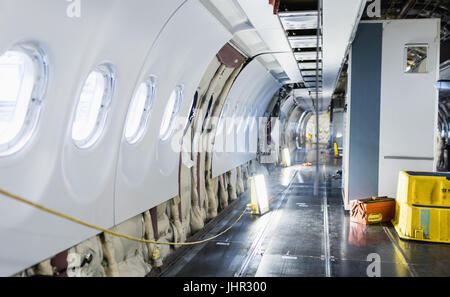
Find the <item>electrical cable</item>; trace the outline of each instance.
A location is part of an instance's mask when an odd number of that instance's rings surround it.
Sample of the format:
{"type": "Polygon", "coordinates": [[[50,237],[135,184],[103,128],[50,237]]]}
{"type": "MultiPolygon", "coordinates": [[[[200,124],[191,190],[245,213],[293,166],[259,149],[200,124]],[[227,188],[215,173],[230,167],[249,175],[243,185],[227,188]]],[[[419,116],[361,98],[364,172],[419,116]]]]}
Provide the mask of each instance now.
{"type": "MultiPolygon", "coordinates": [[[[91,224],[70,216],[66,214],[56,211],[13,194],[1,189],[0,190],[0,197],[3,196],[30,206],[37,209],[64,219],[84,226],[93,229],[118,237],[123,238],[134,241],[159,245],[184,246],[201,244],[212,240],[224,234],[234,227],[242,218],[247,211],[247,206],[240,215],[234,222],[234,223],[227,228],[223,231],[209,238],[197,241],[189,242],[182,242],[178,243],[174,242],[162,242],[134,237],[117,232],[107,229],[91,224]]],[[[280,194],[278,193],[271,197],[271,198],[275,197],[280,194]]]]}
{"type": "Polygon", "coordinates": [[[206,239],[198,241],[190,242],[182,242],[178,243],[174,242],[162,242],[151,240],[143,239],[123,234],[110,230],[91,224],[54,210],[48,208],[8,192],[0,189],[0,196],[4,195],[3,196],[30,206],[45,212],[76,223],[92,229],[95,229],[114,236],[123,238],[134,241],[159,245],[185,246],[190,245],[195,245],[207,242],[216,238],[222,235],[227,232],[239,222],[247,211],[247,206],[244,210],[231,226],[216,235],[206,239]]]}

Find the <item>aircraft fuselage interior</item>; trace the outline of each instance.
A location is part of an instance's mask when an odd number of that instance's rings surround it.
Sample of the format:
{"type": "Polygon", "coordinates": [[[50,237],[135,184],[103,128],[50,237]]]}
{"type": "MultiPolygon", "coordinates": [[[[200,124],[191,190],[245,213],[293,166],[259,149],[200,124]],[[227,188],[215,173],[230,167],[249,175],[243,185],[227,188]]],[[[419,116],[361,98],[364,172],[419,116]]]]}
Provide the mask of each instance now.
{"type": "MultiPolygon", "coordinates": [[[[449,0],[0,0],[0,276],[31,277],[325,277],[370,276],[393,277],[450,276],[450,97],[449,0]]],[[[265,292],[267,284],[255,280],[248,290],[265,292]]],[[[192,292],[203,289],[192,283],[183,289],[192,292]]]]}

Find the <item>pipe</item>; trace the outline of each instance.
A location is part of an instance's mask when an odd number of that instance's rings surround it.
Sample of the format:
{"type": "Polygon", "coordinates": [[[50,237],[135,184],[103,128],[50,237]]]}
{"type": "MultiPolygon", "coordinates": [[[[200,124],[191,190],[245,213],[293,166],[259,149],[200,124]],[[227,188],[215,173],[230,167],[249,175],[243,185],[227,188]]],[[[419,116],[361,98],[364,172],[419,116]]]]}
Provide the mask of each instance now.
{"type": "Polygon", "coordinates": [[[397,15],[397,19],[401,19],[405,17],[410,9],[415,5],[416,1],[417,0],[408,0],[402,8],[398,16],[397,15]]]}

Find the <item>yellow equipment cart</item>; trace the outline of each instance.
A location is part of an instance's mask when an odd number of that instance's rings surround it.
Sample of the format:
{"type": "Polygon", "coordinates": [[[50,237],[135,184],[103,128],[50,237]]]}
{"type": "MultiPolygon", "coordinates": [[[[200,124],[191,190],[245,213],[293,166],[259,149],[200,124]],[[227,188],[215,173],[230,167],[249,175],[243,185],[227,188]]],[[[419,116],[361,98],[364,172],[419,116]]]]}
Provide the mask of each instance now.
{"type": "Polygon", "coordinates": [[[399,175],[396,202],[396,212],[395,217],[392,222],[397,232],[402,239],[416,240],[433,242],[450,243],[449,235],[450,231],[450,174],[446,173],[423,172],[401,171],[399,175]]]}

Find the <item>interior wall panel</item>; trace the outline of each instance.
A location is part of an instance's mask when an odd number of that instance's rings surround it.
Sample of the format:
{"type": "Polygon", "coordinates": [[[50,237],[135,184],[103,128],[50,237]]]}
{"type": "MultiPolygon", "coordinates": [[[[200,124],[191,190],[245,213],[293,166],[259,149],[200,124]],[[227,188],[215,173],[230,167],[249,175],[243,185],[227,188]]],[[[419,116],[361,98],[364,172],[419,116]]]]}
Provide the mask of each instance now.
{"type": "MultiPolygon", "coordinates": [[[[69,18],[66,13],[68,3],[64,1],[46,0],[23,0],[13,1],[1,0],[0,5],[0,26],[5,29],[0,36],[0,49],[4,51],[15,43],[24,40],[37,42],[48,54],[50,75],[48,87],[37,129],[29,142],[22,150],[9,157],[0,158],[0,188],[93,224],[108,228],[114,225],[114,185],[118,151],[128,104],[135,87],[138,76],[147,54],[163,25],[181,4],[182,0],[160,1],[135,0],[131,1],[109,0],[83,1],[80,18],[69,18]],[[84,81],[95,66],[107,62],[113,64],[117,73],[117,83],[105,128],[98,142],[89,149],[83,150],[76,148],[71,135],[74,113],[84,81]]],[[[98,232],[2,198],[0,202],[0,233],[2,237],[0,248],[0,275],[11,275],[84,240],[98,232]]]]}
{"type": "Polygon", "coordinates": [[[231,38],[231,34],[197,1],[188,1],[174,14],[161,33],[146,60],[140,78],[150,74],[158,77],[158,93],[153,109],[148,131],[142,141],[136,145],[129,145],[122,140],[118,166],[115,207],[115,224],[119,223],[136,214],[160,204],[178,195],[178,178],[180,142],[195,93],[208,66],[222,46],[231,38]],[[184,97],[180,111],[176,130],[170,138],[164,141],[160,140],[159,134],[162,116],[171,93],[177,85],[182,85],[184,89],[184,97]]]}
{"type": "Polygon", "coordinates": [[[433,171],[435,167],[435,146],[437,135],[438,93],[435,84],[439,77],[440,19],[415,19],[413,20],[396,20],[383,23],[383,50],[381,94],[380,122],[379,181],[378,190],[380,195],[396,196],[398,170],[420,170],[433,171]],[[424,44],[428,45],[427,68],[427,73],[405,73],[406,64],[405,57],[405,48],[406,44],[424,44]]]}

